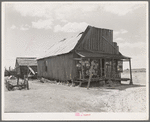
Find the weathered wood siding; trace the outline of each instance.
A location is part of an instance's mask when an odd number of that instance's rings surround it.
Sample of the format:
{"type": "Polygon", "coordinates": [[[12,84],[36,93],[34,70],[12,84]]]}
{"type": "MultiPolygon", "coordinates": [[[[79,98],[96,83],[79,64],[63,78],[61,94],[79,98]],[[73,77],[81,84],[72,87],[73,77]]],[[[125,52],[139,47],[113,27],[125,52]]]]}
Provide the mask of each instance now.
{"type": "Polygon", "coordinates": [[[119,53],[116,51],[118,51],[117,47],[117,43],[114,43],[113,40],[113,30],[105,29],[103,29],[91,28],[87,33],[83,39],[82,41],[77,48],[79,50],[87,50],[96,52],[107,53],[111,54],[115,54],[119,53]]]}
{"type": "MultiPolygon", "coordinates": [[[[30,58],[21,58],[23,63],[20,64],[17,57],[17,59],[16,59],[15,68],[16,72],[19,77],[24,78],[24,75],[28,75],[27,74],[29,70],[27,66],[27,61],[26,60],[30,58]]],[[[28,65],[32,68],[34,72],[37,72],[37,63],[35,63],[32,61],[28,61],[28,65]],[[34,64],[33,65],[33,63],[34,63],[34,64]]]]}
{"type": "Polygon", "coordinates": [[[44,77],[50,79],[60,80],[63,81],[67,80],[71,80],[75,77],[76,73],[75,61],[73,59],[73,53],[68,53],[70,54],[65,54],[57,56],[55,56],[47,58],[40,60],[38,60],[38,76],[40,77],[44,77]],[[47,61],[47,71],[45,71],[45,63],[43,62],[47,61]]]}
{"type": "MultiPolygon", "coordinates": [[[[87,28],[75,46],[75,47],[73,50],[71,47],[70,51],[72,51],[72,52],[68,53],[55,56],[50,55],[50,57],[46,58],[42,58],[37,61],[38,63],[38,75],[39,77],[43,77],[51,79],[60,80],[64,81],[65,80],[71,80],[75,78],[77,74],[76,69],[75,61],[74,58],[79,58],[78,56],[74,54],[73,51],[75,52],[85,51],[97,52],[102,53],[117,54],[119,48],[117,47],[117,43],[113,42],[113,30],[106,29],[102,29],[88,26],[87,28]],[[47,65],[46,67],[44,66],[47,65]]],[[[100,67],[101,68],[100,70],[106,69],[105,68],[105,61],[103,61],[100,67]]],[[[56,50],[51,50],[54,52],[60,51],[60,50],[57,46],[56,50]]],[[[62,46],[63,47],[61,50],[63,54],[64,52],[62,51],[66,48],[62,46]]],[[[103,75],[105,71],[101,72],[99,72],[103,75]]],[[[64,45],[66,45],[65,43],[64,45]]]]}
{"type": "MultiPolygon", "coordinates": [[[[29,72],[29,70],[27,66],[19,66],[20,74],[18,75],[22,78],[24,78],[24,75],[27,75],[29,72]]],[[[34,70],[32,71],[37,72],[37,66],[29,66],[34,70]]]]}
{"type": "Polygon", "coordinates": [[[15,68],[17,75],[20,75],[20,68],[18,62],[16,60],[15,68]]]}

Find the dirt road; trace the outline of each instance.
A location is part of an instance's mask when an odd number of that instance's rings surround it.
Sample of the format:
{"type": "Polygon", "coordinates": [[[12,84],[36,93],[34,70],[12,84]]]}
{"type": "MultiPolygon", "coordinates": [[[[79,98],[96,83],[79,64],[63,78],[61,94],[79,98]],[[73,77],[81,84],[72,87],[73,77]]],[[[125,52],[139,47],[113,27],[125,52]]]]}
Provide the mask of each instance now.
{"type": "Polygon", "coordinates": [[[48,83],[42,83],[36,80],[32,81],[29,81],[30,89],[31,90],[25,90],[5,91],[5,104],[4,108],[6,113],[18,113],[39,112],[146,112],[146,89],[145,85],[135,85],[131,86],[127,84],[111,88],[102,87],[98,88],[90,88],[88,91],[86,88],[80,87],[70,87],[66,85],[60,85],[48,83]]]}

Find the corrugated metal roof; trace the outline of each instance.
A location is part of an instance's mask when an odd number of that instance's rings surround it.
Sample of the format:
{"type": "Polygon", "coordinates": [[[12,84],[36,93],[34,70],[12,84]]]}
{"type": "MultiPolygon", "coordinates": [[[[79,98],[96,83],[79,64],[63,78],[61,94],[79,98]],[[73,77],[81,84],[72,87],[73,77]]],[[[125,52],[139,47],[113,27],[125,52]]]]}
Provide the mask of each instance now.
{"type": "Polygon", "coordinates": [[[79,40],[81,38],[82,34],[81,34],[77,35],[77,36],[62,40],[53,45],[47,52],[45,56],[37,58],[40,59],[48,57],[53,56],[54,56],[62,54],[69,53],[73,48],[74,50],[74,48],[79,40]]]}
{"type": "Polygon", "coordinates": [[[121,53],[117,54],[113,54],[99,53],[98,52],[96,53],[97,52],[91,53],[93,52],[89,52],[85,51],[87,52],[83,51],[79,51],[81,52],[76,52],[78,55],[84,58],[95,58],[93,57],[98,58],[108,58],[121,59],[129,59],[130,57],[123,56],[121,53]]]}
{"type": "Polygon", "coordinates": [[[35,57],[17,57],[16,60],[18,62],[19,66],[28,66],[26,65],[31,66],[37,66],[37,62],[35,57]]]}
{"type": "MultiPolygon", "coordinates": [[[[38,58],[37,60],[53,56],[64,54],[68,53],[78,46],[86,40],[90,38],[89,37],[91,34],[92,29],[101,29],[99,28],[88,26],[86,30],[78,35],[78,36],[73,37],[66,39],[64,39],[58,42],[51,47],[44,56],[38,58]],[[84,36],[86,35],[86,37],[84,40],[84,36]]],[[[120,53],[121,54],[116,56],[119,56],[121,59],[121,57],[125,59],[130,58],[128,57],[124,58],[126,57],[124,56],[120,53]]],[[[97,55],[96,52],[94,56],[92,52],[91,57],[100,56],[99,52],[97,55]]],[[[109,43],[109,47],[110,45],[114,48],[113,49],[115,48],[116,49],[113,45],[113,41],[110,41],[109,43]],[[112,46],[111,44],[112,42],[112,46]]],[[[109,29],[105,29],[103,30],[107,30],[111,31],[109,29]]],[[[98,37],[101,35],[97,35],[98,37]]],[[[95,33],[98,34],[100,33],[95,33]]],[[[90,56],[89,53],[88,55],[90,56]]],[[[101,56],[103,55],[102,53],[101,56]]],[[[112,56],[111,54],[110,56],[112,56]]],[[[106,48],[105,49],[106,51],[106,48]]]]}

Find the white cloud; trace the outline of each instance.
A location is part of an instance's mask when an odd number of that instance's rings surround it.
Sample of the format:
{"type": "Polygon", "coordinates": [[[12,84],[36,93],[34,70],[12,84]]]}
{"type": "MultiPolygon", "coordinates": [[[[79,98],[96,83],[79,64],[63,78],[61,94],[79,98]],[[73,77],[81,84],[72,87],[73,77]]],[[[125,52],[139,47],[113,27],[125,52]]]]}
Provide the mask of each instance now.
{"type": "Polygon", "coordinates": [[[119,46],[120,47],[122,48],[123,47],[136,48],[140,48],[138,49],[142,48],[145,49],[146,47],[146,43],[142,42],[132,43],[124,42],[126,43],[120,43],[119,46]]]}
{"type": "MultiPolygon", "coordinates": [[[[45,4],[47,3],[16,3],[16,4],[14,3],[13,5],[14,9],[18,12],[23,16],[39,17],[43,19],[39,19],[38,21],[33,21],[32,24],[32,28],[43,29],[51,29],[52,24],[53,20],[52,13],[53,13],[52,11],[55,7],[56,9],[58,5],[57,4],[49,3],[45,4]]],[[[28,30],[28,28],[26,27],[21,27],[21,30],[28,30]]]]}
{"type": "Polygon", "coordinates": [[[115,31],[113,32],[114,36],[116,36],[120,34],[120,32],[119,31],[115,31]]]}
{"type": "Polygon", "coordinates": [[[54,29],[54,32],[60,32],[58,31],[67,32],[75,32],[84,31],[88,25],[88,24],[84,22],[78,23],[75,22],[73,23],[70,22],[65,25],[61,27],[60,25],[56,25],[54,29]]]}
{"type": "Polygon", "coordinates": [[[19,29],[24,31],[29,30],[30,26],[26,24],[27,25],[23,25],[20,27],[21,28],[19,29]]]}
{"type": "Polygon", "coordinates": [[[117,38],[113,41],[123,41],[125,39],[121,38],[117,38]]]}
{"type": "Polygon", "coordinates": [[[52,2],[46,3],[42,2],[44,3],[15,3],[13,4],[13,8],[23,16],[41,17],[50,18],[52,18],[54,14],[57,20],[58,19],[62,21],[66,21],[65,17],[69,17],[73,15],[73,13],[79,13],[84,11],[85,12],[89,12],[95,10],[98,6],[97,4],[81,3],[56,3],[52,2]]]}
{"type": "Polygon", "coordinates": [[[13,6],[15,10],[19,12],[22,16],[33,16],[40,17],[44,17],[48,18],[51,17],[51,12],[48,11],[50,11],[54,8],[53,7],[51,4],[39,3],[14,3],[13,6]]]}
{"type": "Polygon", "coordinates": [[[43,17],[49,19],[54,19],[54,17],[62,22],[66,22],[68,21],[67,19],[71,17],[73,14],[83,12],[81,11],[87,12],[95,10],[95,6],[97,6],[96,4],[94,5],[83,3],[85,4],[77,3],[54,3],[51,2],[47,3],[15,3],[13,4],[13,8],[23,16],[39,17],[43,17]]]}
{"type": "Polygon", "coordinates": [[[114,2],[115,3],[111,3],[102,5],[104,10],[105,11],[110,12],[114,14],[116,14],[120,16],[126,15],[128,13],[134,12],[132,11],[144,5],[137,3],[134,2],[134,3],[129,2],[131,3],[123,2],[118,3],[114,2]]]}
{"type": "MultiPolygon", "coordinates": [[[[63,3],[47,2],[33,3],[27,2],[29,3],[13,3],[13,8],[23,16],[39,17],[41,19],[37,22],[32,22],[32,27],[37,28],[43,28],[50,29],[53,21],[49,21],[51,22],[48,24],[42,24],[42,21],[44,21],[44,19],[48,20],[52,20],[56,19],[63,23],[66,23],[70,21],[76,21],[77,18],[80,22],[81,19],[85,19],[84,16],[85,14],[86,18],[88,15],[91,16],[91,13],[95,11],[101,11],[102,13],[105,12],[106,14],[106,11],[109,12],[120,15],[124,15],[140,7],[141,5],[141,4],[121,2],[112,2],[106,3],[102,2],[96,3],[74,2],[75,3],[71,2],[63,3]],[[44,26],[47,25],[48,25],[48,27],[44,26]],[[40,25],[39,27],[37,26],[40,25]]],[[[121,33],[126,33],[125,31],[121,33]]],[[[60,26],[56,27],[59,28],[59,27],[60,26]]]]}
{"type": "Polygon", "coordinates": [[[13,25],[9,28],[11,29],[15,29],[18,28],[14,25],[13,25]]]}
{"type": "Polygon", "coordinates": [[[53,20],[52,19],[48,19],[44,20],[41,19],[36,22],[32,22],[32,26],[33,28],[42,29],[51,29],[52,28],[52,24],[53,20]]]}
{"type": "Polygon", "coordinates": [[[18,12],[23,16],[27,16],[38,17],[52,18],[54,17],[59,20],[63,21],[67,20],[72,16],[74,15],[77,16],[80,14],[88,14],[88,12],[98,11],[105,11],[110,12],[116,14],[120,16],[125,15],[130,12],[131,12],[136,9],[140,7],[141,7],[142,4],[134,3],[121,2],[117,2],[101,3],[103,2],[95,3],[88,3],[83,2],[75,3],[70,2],[66,3],[57,3],[51,2],[47,3],[43,2],[37,3],[33,3],[27,2],[29,3],[14,3],[12,4],[14,9],[18,12]]]}
{"type": "Polygon", "coordinates": [[[61,22],[65,23],[69,22],[66,20],[61,20],[61,22]]]}
{"type": "Polygon", "coordinates": [[[67,20],[71,18],[69,17],[76,17],[77,19],[77,15],[78,17],[81,13],[82,15],[89,12],[97,11],[96,10],[100,5],[92,3],[67,3],[62,5],[58,8],[56,9],[55,10],[55,14],[57,19],[60,20],[67,20]]]}
{"type": "Polygon", "coordinates": [[[21,27],[20,30],[26,31],[24,30],[29,30],[29,28],[27,28],[21,27]]]}
{"type": "Polygon", "coordinates": [[[129,32],[127,30],[121,29],[120,32],[121,33],[123,34],[129,32]]]}
{"type": "Polygon", "coordinates": [[[120,34],[124,34],[128,32],[128,31],[124,29],[120,29],[122,30],[116,31],[113,32],[114,38],[118,37],[120,34]]]}

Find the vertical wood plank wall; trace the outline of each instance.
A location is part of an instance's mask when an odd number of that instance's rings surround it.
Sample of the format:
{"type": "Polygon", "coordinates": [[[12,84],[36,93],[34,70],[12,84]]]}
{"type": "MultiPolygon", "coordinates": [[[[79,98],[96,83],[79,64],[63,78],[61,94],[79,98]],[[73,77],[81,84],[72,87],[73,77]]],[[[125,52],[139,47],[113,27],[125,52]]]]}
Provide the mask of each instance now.
{"type": "Polygon", "coordinates": [[[73,59],[73,54],[71,53],[69,54],[68,54],[57,56],[52,57],[43,59],[42,60],[38,60],[38,75],[39,77],[43,77],[51,79],[61,80],[63,81],[68,80],[72,80],[76,74],[75,69],[76,68],[75,65],[75,61],[73,59]],[[47,71],[48,72],[44,71],[44,61],[46,60],[48,65],[47,67],[47,71]]]}
{"type": "Polygon", "coordinates": [[[117,43],[115,42],[113,42],[113,30],[105,29],[101,29],[93,28],[89,30],[84,38],[82,42],[79,46],[80,47],[79,50],[85,49],[90,50],[97,52],[100,52],[112,54],[117,54],[118,52],[117,43]]]}
{"type": "Polygon", "coordinates": [[[16,73],[19,74],[20,74],[20,67],[17,61],[16,62],[15,66],[16,70],[16,73]]]}

